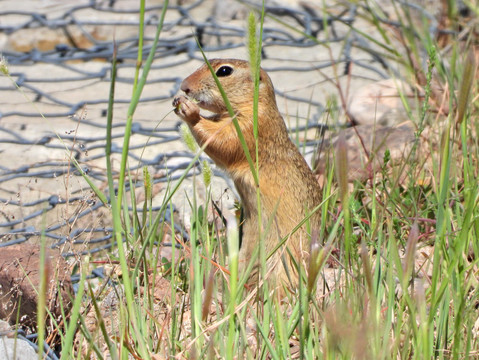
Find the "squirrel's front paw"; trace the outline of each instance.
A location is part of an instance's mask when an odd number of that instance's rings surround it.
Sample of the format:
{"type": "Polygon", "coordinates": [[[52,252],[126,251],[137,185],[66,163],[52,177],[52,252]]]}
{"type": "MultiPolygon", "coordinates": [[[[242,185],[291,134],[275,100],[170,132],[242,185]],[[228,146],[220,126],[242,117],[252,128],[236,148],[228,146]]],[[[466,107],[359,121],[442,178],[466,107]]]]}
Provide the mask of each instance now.
{"type": "Polygon", "coordinates": [[[200,120],[200,109],[197,104],[196,104],[186,97],[181,94],[174,99],[172,104],[174,108],[175,113],[185,121],[191,124],[194,124],[200,120]]]}

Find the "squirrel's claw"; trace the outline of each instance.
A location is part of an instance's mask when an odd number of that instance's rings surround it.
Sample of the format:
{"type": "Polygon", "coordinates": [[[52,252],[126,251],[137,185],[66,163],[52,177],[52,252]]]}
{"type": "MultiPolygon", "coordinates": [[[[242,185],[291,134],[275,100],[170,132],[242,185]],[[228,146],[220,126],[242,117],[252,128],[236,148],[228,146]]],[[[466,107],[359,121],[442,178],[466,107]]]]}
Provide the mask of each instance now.
{"type": "Polygon", "coordinates": [[[200,110],[197,104],[196,104],[186,97],[181,94],[174,99],[172,104],[174,108],[175,113],[185,121],[192,125],[200,120],[200,110]]]}

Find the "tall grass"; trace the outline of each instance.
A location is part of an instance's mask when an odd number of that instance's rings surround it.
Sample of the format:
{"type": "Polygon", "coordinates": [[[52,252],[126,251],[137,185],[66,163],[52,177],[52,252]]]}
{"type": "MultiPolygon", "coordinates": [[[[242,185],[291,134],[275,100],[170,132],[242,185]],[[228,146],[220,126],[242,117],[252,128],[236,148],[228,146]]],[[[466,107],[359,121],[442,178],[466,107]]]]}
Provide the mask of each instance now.
{"type": "MultiPolygon", "coordinates": [[[[173,288],[181,288],[190,304],[185,308],[173,308],[165,338],[174,337],[168,342],[160,338],[154,348],[167,343],[169,355],[194,357],[249,358],[362,358],[366,359],[415,358],[466,358],[479,350],[472,327],[477,317],[476,304],[477,296],[474,290],[477,249],[475,242],[477,226],[477,144],[469,140],[474,129],[471,125],[470,96],[474,78],[470,57],[462,58],[458,56],[454,65],[456,73],[447,73],[448,69],[442,67],[450,94],[460,88],[458,99],[450,99],[452,111],[444,121],[431,125],[429,101],[425,102],[418,115],[425,128],[435,126],[442,138],[429,138],[426,148],[433,148],[435,140],[439,145],[439,151],[430,155],[434,162],[432,183],[428,185],[412,182],[405,188],[391,188],[398,180],[384,170],[381,181],[371,186],[356,184],[352,192],[347,185],[346,149],[340,150],[323,192],[324,202],[318,206],[323,215],[323,227],[329,235],[326,245],[313,238],[312,262],[309,266],[309,277],[294,294],[289,294],[286,300],[271,296],[266,282],[248,293],[241,288],[242,280],[237,278],[237,232],[234,221],[230,220],[227,234],[222,235],[206,222],[208,208],[191,199],[192,222],[191,241],[186,247],[189,253],[181,271],[188,274],[185,285],[178,276],[169,278],[173,288]],[[420,269],[417,261],[425,241],[434,244],[434,249],[420,269]],[[184,323],[179,315],[182,310],[189,314],[190,325],[184,323]],[[434,224],[434,231],[426,232],[428,222],[434,224]],[[220,247],[224,236],[227,240],[227,248],[220,247]],[[227,250],[228,262],[219,252],[227,250]],[[325,269],[327,259],[331,264],[332,268],[325,269]],[[229,274],[222,270],[228,265],[229,274]],[[184,333],[187,325],[191,333],[184,333]]],[[[256,31],[252,31],[254,22],[250,20],[250,54],[253,74],[258,74],[260,64],[256,31]]],[[[426,53],[437,54],[432,39],[420,43],[413,36],[408,41],[426,53]]],[[[145,304],[133,299],[132,308],[135,314],[143,314],[145,304]]],[[[153,343],[145,344],[149,351],[141,350],[141,343],[134,343],[139,354],[151,353],[153,343]]],[[[263,266],[262,279],[266,276],[266,254],[260,252],[258,256],[263,266]]],[[[411,161],[411,167],[403,169],[412,173],[424,171],[413,167],[422,165],[411,161]]],[[[430,71],[425,78],[426,100],[432,77],[430,71]]],[[[254,157],[250,154],[249,159],[252,173],[257,172],[254,157]]],[[[151,325],[139,320],[145,333],[152,332],[151,325]]],[[[133,321],[125,330],[131,334],[135,325],[133,321]]],[[[430,54],[431,62],[441,61],[430,54]]],[[[171,265],[179,275],[177,264],[171,265]]]]}
{"type": "MultiPolygon", "coordinates": [[[[62,341],[63,358],[93,354],[103,359],[103,345],[111,358],[180,358],[343,359],[455,359],[479,356],[476,323],[478,316],[477,272],[479,221],[477,115],[477,92],[476,63],[471,51],[460,52],[458,44],[453,44],[452,56],[444,59],[431,36],[418,37],[421,29],[406,16],[402,26],[405,36],[399,40],[409,55],[403,55],[393,45],[396,40],[373,13],[365,14],[379,31],[381,40],[362,34],[378,45],[385,55],[408,69],[410,78],[419,79],[417,71],[423,71],[424,102],[413,115],[418,123],[417,154],[431,160],[424,162],[412,157],[408,164],[399,168],[402,173],[382,169],[369,182],[347,185],[347,144],[340,140],[336,161],[329,169],[323,189],[323,200],[316,210],[321,212],[321,228],[312,233],[311,259],[297,291],[280,298],[262,280],[255,289],[244,290],[245,277],[238,274],[238,228],[234,218],[229,218],[226,231],[209,221],[209,203],[199,203],[195,192],[189,200],[191,208],[190,243],[172,235],[172,257],[167,263],[158,258],[158,242],[173,224],[164,224],[162,220],[168,205],[204,149],[196,149],[195,156],[179,181],[169,184],[160,212],[154,214],[151,209],[151,179],[145,168],[143,179],[146,196],[141,214],[134,195],[126,199],[127,189],[135,187],[128,171],[128,153],[132,122],[153,58],[168,4],[166,0],[152,48],[140,74],[141,48],[131,103],[128,111],[119,178],[115,183],[110,157],[116,63],[113,59],[106,147],[109,196],[98,194],[110,207],[118,253],[111,256],[120,264],[121,276],[111,275],[119,288],[85,289],[88,258],[80,268],[82,277],[62,341]],[[440,102],[431,88],[434,67],[438,68],[437,79],[447,87],[449,112],[438,122],[432,112],[440,102]],[[115,318],[110,319],[102,312],[100,304],[108,289],[115,291],[120,299],[115,318]],[[158,307],[157,280],[163,277],[169,281],[162,305],[158,307]],[[88,311],[98,320],[97,330],[92,331],[84,321],[88,311]],[[430,67],[424,71],[416,68],[421,54],[428,54],[430,67]],[[78,341],[74,347],[75,333],[78,341]]],[[[257,110],[262,31],[265,12],[262,8],[258,30],[254,14],[248,20],[248,47],[255,87],[254,105],[255,137],[258,142],[257,110]]],[[[257,153],[250,154],[225,92],[217,80],[258,186],[257,153]]],[[[259,245],[257,256],[262,266],[260,280],[267,278],[267,255],[259,245]]],[[[203,165],[207,199],[211,199],[208,165],[203,165]]],[[[454,20],[453,2],[449,2],[449,17],[454,20]]],[[[143,30],[144,4],[142,0],[140,17],[143,30]]],[[[259,244],[266,229],[259,227],[259,244]]]]}

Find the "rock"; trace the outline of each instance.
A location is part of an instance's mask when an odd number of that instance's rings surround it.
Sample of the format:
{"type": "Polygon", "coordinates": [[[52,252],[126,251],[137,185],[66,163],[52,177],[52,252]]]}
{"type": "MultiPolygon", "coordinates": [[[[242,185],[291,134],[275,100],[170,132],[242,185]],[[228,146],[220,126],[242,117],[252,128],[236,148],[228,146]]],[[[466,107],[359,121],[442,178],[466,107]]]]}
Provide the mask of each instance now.
{"type": "Polygon", "coordinates": [[[82,29],[88,33],[88,37],[77,27],[68,27],[70,37],[67,37],[62,29],[38,28],[31,28],[21,29],[8,38],[7,48],[19,52],[29,52],[35,49],[39,51],[52,51],[59,45],[65,45],[71,47],[83,49],[88,49],[95,44],[90,40],[105,41],[108,37],[107,31],[99,26],[86,26],[82,29]]]}
{"type": "Polygon", "coordinates": [[[22,339],[15,339],[14,337],[15,333],[7,322],[0,320],[0,333],[5,334],[2,336],[0,336],[0,360],[17,360],[35,359],[38,357],[35,351],[31,345],[26,341],[22,339]]]}
{"type": "Polygon", "coordinates": [[[363,86],[353,94],[349,102],[347,112],[356,125],[370,125],[393,126],[410,119],[404,107],[400,94],[402,93],[405,99],[409,102],[410,106],[414,106],[414,94],[411,88],[406,83],[396,79],[387,79],[363,86]]]}
{"type": "Polygon", "coordinates": [[[19,360],[36,359],[38,356],[33,348],[27,341],[20,339],[16,339],[4,337],[0,337],[0,360],[19,360]],[[16,355],[14,358],[14,354],[16,355]]]}
{"type": "Polygon", "coordinates": [[[326,140],[322,148],[318,161],[314,167],[317,174],[325,174],[327,165],[333,161],[335,151],[331,151],[337,146],[338,139],[340,135],[344,136],[347,147],[348,167],[348,181],[361,180],[367,179],[373,171],[378,171],[384,164],[384,156],[387,149],[390,153],[390,160],[389,164],[393,165],[404,159],[408,154],[415,139],[414,128],[412,122],[407,122],[395,127],[383,127],[371,125],[360,125],[342,130],[329,142],[326,140]]]}
{"type": "MultiPolygon", "coordinates": [[[[0,318],[7,321],[12,325],[17,322],[17,313],[19,308],[19,326],[36,329],[37,300],[37,294],[40,284],[40,249],[39,245],[20,244],[2,248],[0,252],[0,318]]],[[[48,250],[46,258],[46,275],[48,279],[46,300],[49,311],[54,315],[57,320],[61,317],[61,305],[67,314],[71,306],[71,298],[73,293],[70,278],[70,269],[63,257],[57,252],[48,250]]]]}

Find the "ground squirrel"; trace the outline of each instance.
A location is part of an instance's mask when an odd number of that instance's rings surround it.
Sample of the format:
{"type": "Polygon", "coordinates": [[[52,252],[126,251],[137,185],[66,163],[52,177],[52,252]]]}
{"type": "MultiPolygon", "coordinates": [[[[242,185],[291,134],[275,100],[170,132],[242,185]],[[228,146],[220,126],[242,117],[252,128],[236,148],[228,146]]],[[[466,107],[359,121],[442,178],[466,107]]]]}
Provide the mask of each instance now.
{"type": "MultiPolygon", "coordinates": [[[[261,202],[262,231],[266,232],[264,240],[265,248],[268,254],[277,246],[280,239],[287,236],[309,211],[320,203],[320,189],[317,180],[297,148],[290,139],[283,119],[277,107],[274,90],[271,80],[265,71],[261,69],[260,76],[258,114],[258,140],[259,186],[261,202]]],[[[177,96],[173,102],[176,114],[187,123],[197,141],[201,145],[208,141],[205,151],[218,166],[226,170],[233,180],[243,205],[245,219],[240,254],[240,270],[247,266],[259,242],[257,198],[256,188],[254,179],[230,115],[208,66],[205,64],[183,81],[180,88],[187,96],[177,96]],[[199,113],[201,109],[211,112],[211,116],[204,116],[199,113]]],[[[213,59],[210,63],[224,90],[235,114],[251,155],[255,162],[255,142],[253,130],[253,104],[254,84],[250,67],[247,61],[232,59],[213,59]]],[[[298,263],[308,258],[310,236],[304,226],[290,236],[285,243],[293,257],[284,251],[284,246],[269,260],[268,267],[276,266],[273,278],[297,281],[297,275],[291,259],[298,263]]],[[[310,229],[319,229],[319,213],[317,212],[310,218],[310,229]]]]}

